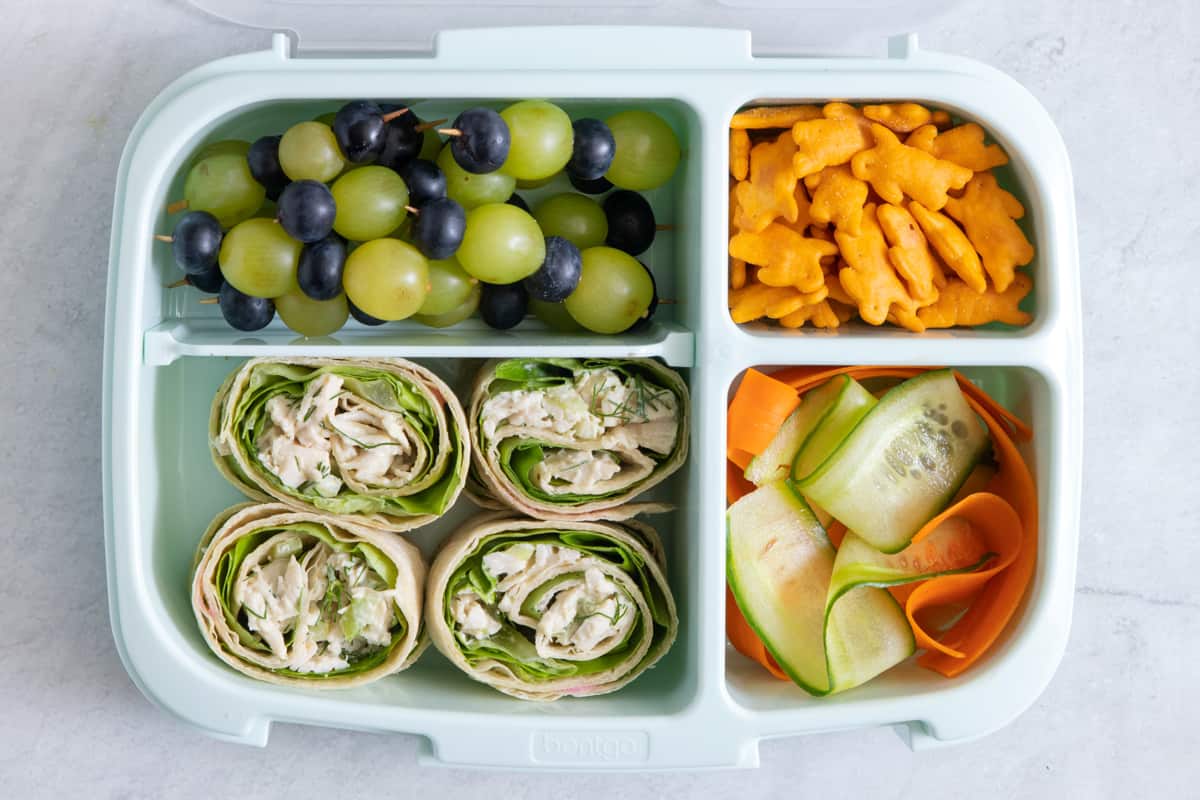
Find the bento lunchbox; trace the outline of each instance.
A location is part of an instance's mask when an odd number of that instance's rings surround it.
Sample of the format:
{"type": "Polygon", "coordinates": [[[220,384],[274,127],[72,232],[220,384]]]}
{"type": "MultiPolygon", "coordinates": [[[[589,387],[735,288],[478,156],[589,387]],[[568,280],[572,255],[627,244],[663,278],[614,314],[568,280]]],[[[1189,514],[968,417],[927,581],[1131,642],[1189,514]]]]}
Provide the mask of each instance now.
{"type": "MultiPolygon", "coordinates": [[[[381,53],[391,24],[415,15],[408,4],[382,5],[375,25],[362,23],[360,6],[328,4],[356,20],[336,38],[315,22],[321,11],[291,4],[293,38],[277,33],[272,50],[214,61],[178,79],[153,101],[129,137],[117,179],[108,285],[104,377],[104,519],[111,620],[118,649],[130,676],[146,696],[184,722],[220,739],[264,746],[274,721],[424,736],[426,761],[470,766],[623,770],[753,766],[761,738],[890,724],[914,749],[970,740],[1002,727],[1036,700],[1062,657],[1070,624],[1079,523],[1082,405],[1079,280],[1072,180],[1064,144],[1044,109],[1004,74],[970,60],[921,51],[914,36],[896,37],[884,58],[756,56],[748,30],[670,27],[533,27],[439,32],[431,53],[381,53]],[[209,403],[226,375],[249,357],[298,356],[399,356],[424,364],[457,389],[467,383],[480,358],[534,356],[655,357],[681,372],[692,396],[690,457],[682,470],[654,492],[677,509],[654,520],[665,541],[679,617],[678,641],[661,663],[618,693],[541,705],[524,703],[474,683],[430,649],[412,669],[367,686],[324,693],[258,683],[225,668],[206,648],[189,605],[188,578],[197,541],[214,514],[240,498],[212,467],[207,443],[209,403]],[[300,339],[277,322],[252,334],[234,332],[193,289],[166,289],[173,271],[168,251],[152,241],[165,224],[164,207],[181,190],[180,166],[197,144],[225,138],[251,139],[335,107],[343,99],[396,96],[411,98],[436,117],[467,100],[550,98],[572,114],[647,108],[669,120],[685,154],[674,181],[650,194],[657,214],[674,227],[645,255],[663,296],[675,299],[645,329],[612,336],[557,333],[534,324],[498,333],[474,321],[441,331],[401,323],[377,330],[352,323],[331,338],[300,339]],[[725,632],[725,409],[732,386],[747,367],[839,364],[953,365],[1038,430],[1024,454],[1037,480],[1041,514],[1038,564],[1032,587],[998,647],[970,672],[952,681],[904,663],[869,685],[819,700],[768,676],[726,644],[725,632]],[[1037,245],[1031,325],[1018,330],[970,330],[920,334],[850,325],[831,333],[735,326],[727,308],[728,123],[745,104],[827,99],[927,101],[983,124],[1011,155],[1011,176],[1028,211],[1037,245]]],[[[785,9],[730,0],[701,6],[733,25],[743,9],[771,45],[769,18],[785,9]]],[[[427,555],[468,512],[463,499],[450,515],[408,535],[427,555]]],[[[208,9],[258,25],[283,25],[266,16],[273,5],[209,1],[208,9]]],[[[812,38],[846,32],[844,14],[787,4],[787,15],[813,14],[812,38]]],[[[900,24],[904,10],[869,2],[881,19],[900,24]]],[[[508,16],[507,4],[483,4],[483,22],[508,16]]],[[[577,7],[555,4],[549,20],[572,19],[577,7]]]]}

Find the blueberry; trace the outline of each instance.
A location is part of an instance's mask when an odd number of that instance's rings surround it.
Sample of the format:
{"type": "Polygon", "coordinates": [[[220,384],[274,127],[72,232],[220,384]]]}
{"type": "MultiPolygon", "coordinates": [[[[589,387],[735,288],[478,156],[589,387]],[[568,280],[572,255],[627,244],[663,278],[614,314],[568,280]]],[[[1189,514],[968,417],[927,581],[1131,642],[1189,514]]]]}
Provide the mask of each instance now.
{"type": "Polygon", "coordinates": [[[224,281],[218,265],[214,265],[207,270],[202,272],[188,274],[186,278],[188,284],[193,286],[205,293],[214,294],[219,292],[224,281]]]}
{"type": "Polygon", "coordinates": [[[403,165],[398,171],[408,187],[410,204],[418,208],[422,207],[431,201],[445,197],[447,188],[446,177],[440,168],[432,161],[421,159],[414,159],[403,165]]]}
{"type": "Polygon", "coordinates": [[[611,166],[615,153],[615,139],[609,127],[602,121],[592,118],[584,118],[573,122],[574,140],[572,157],[566,166],[566,170],[570,176],[589,181],[601,179],[611,166]]]}
{"type": "Polygon", "coordinates": [[[342,292],[342,280],[344,265],[346,258],[346,242],[336,234],[331,234],[322,240],[304,245],[301,252],[297,269],[297,281],[302,292],[313,300],[332,300],[342,292]]]}
{"type": "Polygon", "coordinates": [[[252,176],[265,187],[267,197],[273,201],[277,201],[281,193],[290,181],[280,165],[278,153],[279,146],[282,136],[263,136],[252,144],[247,154],[248,166],[252,176]]]}
{"type": "Polygon", "coordinates": [[[407,164],[417,158],[420,153],[424,139],[424,133],[416,128],[420,121],[415,113],[409,112],[392,119],[387,123],[384,135],[384,144],[375,163],[399,171],[407,164]]]}
{"type": "Polygon", "coordinates": [[[582,270],[582,262],[580,250],[567,239],[555,236],[545,238],[545,260],[535,273],[524,279],[523,284],[531,297],[548,302],[560,302],[574,291],[579,282],[582,270]]]}
{"type": "Polygon", "coordinates": [[[505,330],[514,327],[524,318],[528,305],[528,294],[520,283],[501,285],[482,283],[479,312],[486,324],[495,329],[505,330]]]}
{"type": "Polygon", "coordinates": [[[510,132],[507,124],[497,111],[482,107],[474,107],[463,112],[456,118],[452,126],[459,133],[451,138],[451,151],[456,163],[466,171],[475,174],[490,173],[500,168],[507,158],[510,147],[510,132]]]}
{"type": "Polygon", "coordinates": [[[412,228],[412,242],[427,258],[435,260],[448,258],[454,254],[462,242],[466,228],[466,215],[464,209],[456,201],[443,197],[430,202],[420,209],[412,228]]]}
{"type": "Polygon", "coordinates": [[[603,208],[608,221],[609,228],[606,243],[631,255],[637,256],[649,248],[655,237],[656,223],[652,207],[641,194],[628,190],[619,190],[609,195],[603,202],[603,208]]]}
{"type": "Polygon", "coordinates": [[[328,236],[332,230],[336,214],[336,205],[331,192],[327,186],[315,180],[300,180],[289,184],[280,195],[278,206],[278,220],[286,232],[296,240],[306,243],[316,242],[328,236]]]}
{"type": "Polygon", "coordinates": [[[376,318],[364,312],[360,309],[352,302],[347,299],[350,315],[360,323],[369,326],[377,326],[382,325],[387,321],[376,318]]]}
{"type": "Polygon", "coordinates": [[[586,180],[579,178],[568,172],[568,178],[572,186],[577,190],[585,194],[594,195],[604,194],[613,188],[613,184],[602,176],[593,180],[586,180]]]}
{"type": "Polygon", "coordinates": [[[332,128],[339,146],[347,160],[357,164],[374,162],[384,148],[385,130],[386,124],[383,118],[383,111],[376,103],[364,100],[357,100],[346,104],[335,115],[332,128]]]}
{"type": "Polygon", "coordinates": [[[219,293],[219,303],[222,314],[229,325],[240,331],[256,331],[268,325],[274,317],[275,311],[273,300],[265,298],[253,297],[242,293],[226,282],[221,287],[219,293]]]}
{"type": "Polygon", "coordinates": [[[216,266],[223,235],[220,224],[212,214],[202,211],[192,211],[183,215],[175,225],[172,235],[172,249],[175,263],[189,275],[203,273],[216,266]]]}

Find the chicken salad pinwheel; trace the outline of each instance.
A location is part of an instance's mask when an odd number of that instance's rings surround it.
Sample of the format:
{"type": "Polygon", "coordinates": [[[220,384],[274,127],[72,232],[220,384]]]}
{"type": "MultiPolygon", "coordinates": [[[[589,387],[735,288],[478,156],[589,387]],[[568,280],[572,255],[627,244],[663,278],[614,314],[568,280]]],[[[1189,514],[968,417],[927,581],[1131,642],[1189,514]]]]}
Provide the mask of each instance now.
{"type": "Polygon", "coordinates": [[[415,546],[393,534],[351,525],[324,514],[294,510],[284,505],[248,503],[223,511],[213,522],[199,544],[190,592],[193,610],[206,644],[221,660],[242,674],[268,683],[319,688],[341,688],[363,684],[409,667],[428,643],[421,621],[426,565],[415,546]]]}
{"type": "Polygon", "coordinates": [[[433,644],[453,663],[474,679],[512,696],[534,700],[554,700],[564,696],[580,697],[614,692],[648,669],[668,651],[677,635],[678,617],[665,572],[661,545],[654,530],[636,521],[533,520],[486,514],[462,525],[442,546],[431,567],[426,598],[426,622],[433,644]]]}
{"type": "Polygon", "coordinates": [[[231,374],[214,398],[210,420],[210,440],[214,461],[221,473],[253,500],[281,502],[293,508],[336,515],[356,524],[382,530],[405,531],[434,520],[452,506],[467,478],[470,448],[462,407],[447,385],[426,368],[402,359],[260,358],[250,360],[231,374]]]}
{"type": "Polygon", "coordinates": [[[553,516],[583,519],[628,517],[647,506],[628,502],[666,479],[686,461],[688,447],[689,407],[686,384],[678,374],[653,359],[592,359],[528,358],[488,362],[477,377],[469,412],[473,454],[472,491],[486,507],[508,507],[531,516],[553,516]]]}

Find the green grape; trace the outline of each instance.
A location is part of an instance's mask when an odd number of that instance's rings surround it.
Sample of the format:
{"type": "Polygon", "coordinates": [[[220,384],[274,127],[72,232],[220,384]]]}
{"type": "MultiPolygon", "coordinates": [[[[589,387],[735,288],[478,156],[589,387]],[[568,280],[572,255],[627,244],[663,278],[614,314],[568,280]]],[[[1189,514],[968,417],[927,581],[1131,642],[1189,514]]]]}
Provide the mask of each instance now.
{"type": "Polygon", "coordinates": [[[478,280],[467,273],[455,258],[429,261],[430,291],[418,313],[425,316],[435,316],[451,312],[462,304],[479,284],[478,280]]]}
{"type": "Polygon", "coordinates": [[[534,210],[534,216],[545,236],[559,236],[573,243],[581,250],[603,244],[608,234],[608,222],[604,210],[594,199],[582,194],[567,192],[552,196],[538,204],[534,210]]]}
{"type": "Polygon", "coordinates": [[[510,129],[511,141],[509,155],[501,169],[519,180],[536,181],[549,178],[562,171],[571,157],[573,146],[573,130],[571,120],[561,108],[548,102],[539,100],[524,100],[509,106],[500,113],[510,129]]]}
{"type": "Polygon", "coordinates": [[[654,294],[653,282],[648,273],[634,257],[612,247],[594,247],[582,251],[582,271],[579,283],[575,290],[564,302],[567,312],[583,327],[597,333],[612,334],[622,332],[644,316],[648,310],[654,294]]]}
{"type": "Polygon", "coordinates": [[[336,111],[332,111],[320,115],[314,118],[313,121],[332,127],[334,121],[336,117],[336,111]]]}
{"type": "Polygon", "coordinates": [[[465,235],[456,256],[465,271],[482,281],[498,284],[514,283],[536,272],[545,259],[545,246],[544,235],[531,215],[521,209],[505,203],[492,203],[475,208],[467,214],[465,235]]]}
{"type": "Polygon", "coordinates": [[[533,190],[541,188],[553,182],[555,175],[549,177],[537,180],[527,180],[517,179],[515,188],[523,190],[533,190]]]}
{"type": "Polygon", "coordinates": [[[647,111],[631,110],[616,114],[607,120],[616,144],[614,159],[605,177],[617,187],[639,191],[646,191],[663,185],[671,178],[680,159],[680,144],[673,130],[659,115],[647,111]]]}
{"type": "Polygon", "coordinates": [[[475,283],[466,298],[457,306],[449,311],[439,314],[417,314],[412,318],[423,325],[435,328],[443,328],[452,326],[472,316],[478,308],[480,301],[482,284],[475,283]]]}
{"type": "Polygon", "coordinates": [[[222,274],[227,282],[240,291],[251,296],[273,298],[298,290],[296,272],[302,244],[290,237],[273,219],[253,218],[236,225],[224,237],[219,254],[219,263],[222,274]]]}
{"type": "Polygon", "coordinates": [[[283,322],[293,331],[307,337],[317,337],[329,335],[341,329],[349,315],[348,303],[344,293],[330,300],[324,301],[313,300],[301,292],[297,291],[286,294],[275,299],[275,308],[283,322]]]}
{"type": "Polygon", "coordinates": [[[325,183],[337,177],[344,167],[345,163],[330,125],[317,122],[301,122],[288,129],[283,135],[279,145],[279,160],[284,173],[292,180],[312,179],[325,183]]]}
{"type": "Polygon", "coordinates": [[[505,202],[515,189],[515,178],[499,171],[483,174],[473,174],[462,169],[453,158],[449,147],[444,147],[437,157],[437,163],[445,175],[447,182],[447,196],[456,201],[467,211],[482,205],[505,202]]]}
{"type": "Polygon", "coordinates": [[[347,258],[344,269],[343,284],[350,301],[370,316],[389,321],[405,319],[420,309],[430,289],[429,265],[423,255],[412,245],[396,239],[380,238],[360,245],[347,258]]]}
{"type": "Polygon", "coordinates": [[[409,193],[404,180],[393,170],[379,166],[363,166],[349,172],[336,180],[331,189],[336,206],[335,231],[344,238],[357,241],[366,241],[386,236],[400,226],[406,215],[409,193]]]}
{"type": "Polygon", "coordinates": [[[251,143],[246,141],[229,139],[230,140],[221,140],[203,145],[192,157],[191,163],[196,163],[210,156],[230,154],[246,157],[250,147],[251,143]]]}
{"type": "Polygon", "coordinates": [[[254,215],[265,199],[265,189],[251,175],[246,157],[231,153],[210,156],[196,163],[188,173],[184,187],[184,198],[190,211],[205,211],[217,218],[223,228],[229,228],[254,215]]]}
{"type": "Polygon", "coordinates": [[[529,308],[536,318],[540,320],[553,330],[566,333],[586,331],[570,314],[563,303],[552,303],[535,299],[531,297],[529,301],[529,308]]]}
{"type": "Polygon", "coordinates": [[[443,147],[443,142],[436,130],[436,126],[423,130],[423,135],[422,146],[418,157],[425,160],[436,161],[440,152],[443,147]]]}

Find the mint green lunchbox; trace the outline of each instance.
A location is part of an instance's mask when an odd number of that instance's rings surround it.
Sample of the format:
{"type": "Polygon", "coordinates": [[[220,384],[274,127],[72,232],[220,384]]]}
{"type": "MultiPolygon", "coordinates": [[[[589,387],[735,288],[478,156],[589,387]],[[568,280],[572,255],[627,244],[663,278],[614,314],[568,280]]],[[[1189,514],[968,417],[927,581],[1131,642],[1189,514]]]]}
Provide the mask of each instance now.
{"type": "MultiPolygon", "coordinates": [[[[856,9],[823,7],[821,0],[631,0],[602,9],[569,0],[439,4],[336,2],[317,4],[194,0],[212,13],[277,31],[271,50],[216,60],[176,80],[151,103],[129,137],[117,178],[105,328],[103,479],[108,588],[114,637],[128,673],[145,695],[187,724],[218,738],[263,746],[274,721],[423,735],[429,762],[486,767],[622,770],[754,766],[762,738],[890,725],[915,749],[965,741],[999,729],[1031,705],[1049,681],[1063,654],[1070,624],[1078,542],[1082,416],[1080,292],[1072,177],[1063,141],[1045,110],[1015,81],[979,62],[920,50],[914,35],[895,36],[880,57],[805,55],[845,47],[854,33],[883,49],[885,35],[919,24],[939,3],[858,0],[856,9]],[[189,603],[189,573],[197,541],[216,512],[243,498],[213,469],[206,440],[209,405],[224,376],[250,356],[334,355],[412,358],[462,388],[482,358],[531,356],[658,357],[682,373],[692,394],[690,459],[655,495],[678,509],[653,519],[666,544],[670,579],[680,611],[679,641],[659,664],[619,693],[541,704],[521,702],[473,682],[431,649],[409,670],[360,688],[322,693],[257,683],[225,667],[204,645],[189,603]],[[468,100],[552,99],[577,118],[637,107],[657,111],[675,128],[685,154],[673,181],[648,195],[660,222],[670,223],[644,257],[667,299],[647,330],[613,336],[556,333],[531,320],[502,333],[473,320],[440,331],[405,322],[372,329],[352,322],[332,337],[305,341],[277,322],[251,335],[232,330],[194,288],[163,288],[179,277],[168,247],[152,239],[169,228],[164,206],[181,195],[184,164],[197,146],[224,138],[256,139],[360,97],[409,99],[423,118],[451,116],[468,100]],[[821,700],[771,676],[728,646],[725,636],[725,408],[732,387],[747,368],[819,364],[946,365],[960,369],[1037,431],[1024,453],[1038,484],[1041,517],[1037,570],[1027,598],[999,644],[974,669],[951,681],[908,661],[858,689],[821,700]],[[1029,327],[921,333],[851,324],[833,332],[734,325],[727,309],[728,132],[731,115],[745,104],[829,101],[923,101],[981,123],[1011,156],[1001,180],[1023,201],[1036,250],[1029,327]],[[446,18],[471,29],[438,31],[446,18]],[[863,16],[876,33],[860,34],[863,16]],[[697,21],[714,27],[671,27],[697,21]]],[[[427,555],[469,510],[465,498],[443,519],[408,535],[427,555]]],[[[568,188],[561,177],[527,199],[568,188]]]]}

